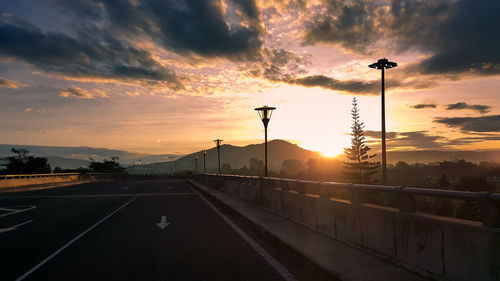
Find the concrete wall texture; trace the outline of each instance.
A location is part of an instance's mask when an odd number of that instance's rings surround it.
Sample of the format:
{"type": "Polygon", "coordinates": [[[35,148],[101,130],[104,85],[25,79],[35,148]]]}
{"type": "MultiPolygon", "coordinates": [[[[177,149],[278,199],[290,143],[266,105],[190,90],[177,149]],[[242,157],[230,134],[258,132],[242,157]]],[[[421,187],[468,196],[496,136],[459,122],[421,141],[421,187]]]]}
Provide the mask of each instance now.
{"type": "Polygon", "coordinates": [[[352,200],[348,200],[331,197],[329,193],[317,184],[285,184],[278,180],[267,180],[252,178],[201,176],[197,180],[201,183],[231,194],[247,202],[264,207],[307,227],[387,259],[389,261],[432,278],[442,280],[472,281],[481,280],[500,280],[500,227],[486,227],[480,222],[462,220],[401,210],[412,210],[412,207],[392,208],[357,202],[356,196],[351,196],[352,200]]]}

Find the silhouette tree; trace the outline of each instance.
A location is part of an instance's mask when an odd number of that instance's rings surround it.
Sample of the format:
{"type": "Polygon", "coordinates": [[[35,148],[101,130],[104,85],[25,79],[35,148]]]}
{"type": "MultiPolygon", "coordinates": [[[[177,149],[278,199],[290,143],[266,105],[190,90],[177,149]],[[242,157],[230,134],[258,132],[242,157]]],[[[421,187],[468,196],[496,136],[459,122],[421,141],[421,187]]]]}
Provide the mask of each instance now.
{"type": "Polygon", "coordinates": [[[442,175],[439,181],[438,182],[441,189],[449,189],[451,185],[448,180],[446,174],[442,174],[442,175]]]}
{"type": "Polygon", "coordinates": [[[344,168],[351,171],[347,173],[347,177],[356,183],[370,183],[370,178],[380,166],[380,161],[374,162],[368,160],[376,156],[376,154],[369,155],[368,152],[371,148],[365,144],[364,129],[364,123],[360,122],[359,111],[357,105],[357,100],[354,96],[352,103],[353,107],[351,111],[352,121],[351,144],[351,148],[344,148],[344,153],[350,161],[344,162],[344,168]]]}
{"type": "Polygon", "coordinates": [[[111,159],[110,160],[104,159],[104,161],[102,162],[95,161],[94,159],[90,158],[92,162],[89,164],[89,168],[91,172],[100,173],[123,173],[125,170],[125,168],[121,166],[118,162],[119,157],[111,157],[111,159]]]}
{"type": "Polygon", "coordinates": [[[302,172],[304,168],[304,164],[301,160],[295,159],[286,159],[288,160],[284,160],[282,164],[282,170],[284,174],[293,175],[297,175],[302,172]]]}
{"type": "Polygon", "coordinates": [[[47,173],[51,173],[51,168],[48,162],[47,158],[40,157],[36,157],[29,155],[29,150],[20,148],[22,149],[11,148],[11,152],[15,154],[14,156],[7,157],[7,163],[2,165],[6,167],[2,172],[8,174],[28,174],[47,173]]]}
{"type": "Polygon", "coordinates": [[[250,172],[254,175],[263,175],[264,167],[264,162],[261,160],[256,159],[258,158],[251,158],[250,161],[250,172]]]}

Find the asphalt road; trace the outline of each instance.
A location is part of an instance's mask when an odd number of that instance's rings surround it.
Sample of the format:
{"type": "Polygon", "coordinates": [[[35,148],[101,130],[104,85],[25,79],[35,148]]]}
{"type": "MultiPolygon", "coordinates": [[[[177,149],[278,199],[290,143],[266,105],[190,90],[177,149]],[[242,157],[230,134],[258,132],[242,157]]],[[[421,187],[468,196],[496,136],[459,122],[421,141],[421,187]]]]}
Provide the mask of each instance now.
{"type": "Polygon", "coordinates": [[[290,271],[283,264],[293,264],[286,257],[272,250],[272,255],[250,236],[219,211],[185,182],[180,180],[142,180],[136,181],[93,183],[27,192],[0,194],[0,280],[198,280],[295,280],[294,276],[310,276],[306,269],[294,268],[290,271]]]}

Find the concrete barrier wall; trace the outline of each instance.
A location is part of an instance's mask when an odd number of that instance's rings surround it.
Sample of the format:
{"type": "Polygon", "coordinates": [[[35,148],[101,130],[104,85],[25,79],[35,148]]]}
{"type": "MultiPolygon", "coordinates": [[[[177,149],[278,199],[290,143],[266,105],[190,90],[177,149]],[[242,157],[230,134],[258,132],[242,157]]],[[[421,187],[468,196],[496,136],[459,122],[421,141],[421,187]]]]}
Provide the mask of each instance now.
{"type": "MultiPolygon", "coordinates": [[[[376,188],[342,184],[325,184],[317,182],[300,182],[289,180],[252,179],[253,184],[244,178],[218,176],[206,176],[197,179],[214,187],[213,181],[225,182],[220,189],[253,204],[257,204],[314,230],[386,258],[387,260],[436,279],[465,281],[486,280],[500,280],[500,226],[489,227],[480,222],[462,220],[419,213],[414,207],[412,196],[405,193],[399,196],[398,208],[368,204],[363,202],[363,188],[368,188],[372,194],[376,188]],[[332,194],[348,195],[350,199],[331,197],[332,194]],[[344,188],[343,192],[332,188],[344,188]]],[[[486,203],[489,211],[498,212],[498,201],[486,203]]],[[[393,188],[380,187],[382,191],[393,192],[393,188]]],[[[458,196],[464,195],[451,193],[458,196]]]]}
{"type": "Polygon", "coordinates": [[[0,188],[13,187],[22,186],[43,184],[52,183],[62,182],[77,181],[79,176],[76,174],[67,174],[59,175],[55,174],[51,175],[50,174],[46,175],[24,175],[8,176],[4,176],[4,179],[0,179],[0,188]]]}

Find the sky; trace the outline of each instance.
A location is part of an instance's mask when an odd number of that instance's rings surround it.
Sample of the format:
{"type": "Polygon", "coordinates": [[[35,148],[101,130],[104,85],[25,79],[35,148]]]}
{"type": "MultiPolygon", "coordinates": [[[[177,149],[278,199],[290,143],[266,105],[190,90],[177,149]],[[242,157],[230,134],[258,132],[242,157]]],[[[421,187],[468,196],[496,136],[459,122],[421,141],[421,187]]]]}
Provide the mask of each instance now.
{"type": "Polygon", "coordinates": [[[352,101],[357,96],[361,120],[365,125],[367,139],[374,148],[378,146],[381,128],[380,71],[367,66],[383,57],[398,63],[398,67],[386,70],[386,126],[389,150],[500,150],[500,16],[500,0],[432,0],[354,1],[332,0],[316,1],[198,0],[18,0],[0,2],[0,143],[60,146],[86,146],[112,148],[147,153],[188,153],[213,147],[212,139],[221,138],[228,144],[243,145],[263,142],[264,128],[254,108],[266,105],[277,107],[269,124],[269,138],[286,140],[331,157],[349,147],[352,101]]]}

